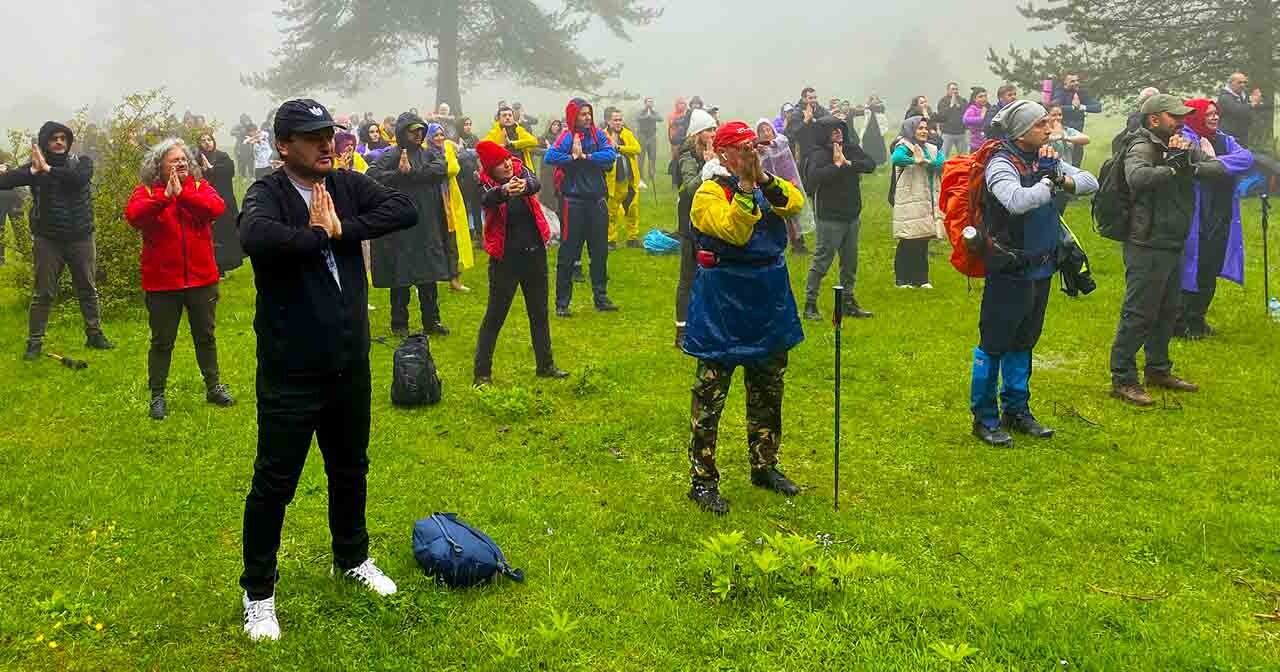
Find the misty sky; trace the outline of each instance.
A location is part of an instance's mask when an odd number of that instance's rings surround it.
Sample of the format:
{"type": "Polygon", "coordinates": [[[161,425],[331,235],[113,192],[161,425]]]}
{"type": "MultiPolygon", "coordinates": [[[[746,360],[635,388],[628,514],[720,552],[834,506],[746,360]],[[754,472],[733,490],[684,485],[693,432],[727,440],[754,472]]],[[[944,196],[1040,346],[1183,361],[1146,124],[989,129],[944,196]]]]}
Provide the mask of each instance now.
{"type": "MultiPolygon", "coordinates": [[[[669,109],[673,96],[698,94],[734,115],[752,119],[775,112],[782,101],[795,99],[801,86],[812,83],[824,99],[835,95],[857,101],[876,91],[885,98],[891,111],[906,107],[907,97],[919,93],[937,99],[949,79],[995,87],[984,61],[987,46],[1034,45],[1046,35],[1029,33],[1014,7],[1022,0],[862,2],[784,3],[776,0],[702,1],[652,0],[667,11],[657,23],[632,31],[633,42],[619,40],[603,29],[594,29],[580,41],[586,53],[624,64],[621,77],[604,88],[655,96],[660,109],[669,109]],[[731,29],[723,17],[738,17],[731,29]]],[[[232,125],[242,111],[259,121],[275,102],[264,93],[240,86],[239,75],[269,67],[281,25],[272,13],[278,0],[223,0],[195,5],[185,0],[2,0],[11,55],[28,54],[33,67],[22,69],[23,57],[12,58],[0,78],[0,128],[34,127],[47,118],[66,118],[84,104],[105,112],[125,93],[166,85],[179,113],[188,109],[232,125]]],[[[413,106],[426,111],[434,102],[434,84],[428,84],[429,71],[387,72],[380,82],[351,101],[317,91],[321,101],[344,112],[371,110],[382,116],[413,106]]],[[[499,98],[522,101],[535,114],[560,113],[569,92],[549,92],[510,81],[463,83],[466,112],[483,116],[499,98]]]]}

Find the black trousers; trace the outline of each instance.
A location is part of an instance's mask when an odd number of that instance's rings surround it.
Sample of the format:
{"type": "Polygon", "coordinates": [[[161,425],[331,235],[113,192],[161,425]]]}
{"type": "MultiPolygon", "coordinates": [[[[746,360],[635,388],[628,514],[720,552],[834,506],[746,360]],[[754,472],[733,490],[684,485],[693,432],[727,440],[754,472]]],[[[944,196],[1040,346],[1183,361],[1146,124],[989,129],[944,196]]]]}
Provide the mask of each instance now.
{"type": "Polygon", "coordinates": [[[1138,384],[1139,379],[1136,361],[1137,350],[1142,349],[1146,354],[1145,369],[1168,374],[1173,366],[1169,353],[1169,344],[1181,306],[1181,275],[1182,251],[1151,248],[1127,242],[1123,246],[1123,256],[1126,268],[1124,298],[1115,340],[1111,351],[1110,364],[1114,385],[1138,384]]]}
{"type": "Polygon", "coordinates": [[[929,283],[928,251],[930,239],[926,238],[918,239],[900,239],[897,244],[895,256],[895,270],[896,284],[900,286],[906,285],[919,286],[929,283]]]}
{"type": "MultiPolygon", "coordinates": [[[[437,284],[433,282],[425,284],[417,285],[421,317],[424,330],[440,322],[440,315],[437,284]]],[[[409,328],[409,313],[408,308],[411,297],[411,287],[390,288],[390,302],[391,326],[392,330],[409,328]]]]}
{"type": "Polygon", "coordinates": [[[692,283],[696,274],[697,264],[697,248],[690,218],[690,212],[692,199],[682,194],[678,203],[678,229],[681,241],[679,275],[676,292],[676,304],[675,319],[677,326],[684,326],[687,322],[692,283]]]}
{"type": "Polygon", "coordinates": [[[1042,332],[1052,279],[1033,280],[1020,274],[991,274],[986,277],[980,313],[980,348],[987,354],[997,358],[1006,353],[1032,351],[1038,342],[1042,332]]]}
{"type": "Polygon", "coordinates": [[[145,299],[148,311],[151,339],[148,360],[149,387],[153,397],[164,394],[172,355],[184,307],[187,312],[197,363],[208,389],[220,383],[215,333],[216,308],[219,297],[218,282],[207,286],[174,291],[147,292],[145,299]]]}
{"type": "Polygon", "coordinates": [[[657,154],[656,152],[657,142],[656,134],[654,137],[639,139],[640,145],[640,152],[638,160],[638,165],[642,179],[647,179],[652,187],[655,178],[657,154]]]}
{"type": "Polygon", "coordinates": [[[323,458],[328,484],[328,515],[335,564],[341,569],[352,569],[367,560],[369,539],[365,523],[370,417],[370,377],[367,359],[346,372],[322,376],[277,377],[257,372],[258,444],[251,489],[247,495],[243,524],[243,573],[239,582],[254,601],[271,596],[278,578],[277,559],[286,506],[292,501],[314,435],[323,458]]]}
{"type": "Polygon", "coordinates": [[[541,370],[554,366],[548,317],[548,268],[545,249],[539,247],[526,250],[507,250],[503,259],[490,258],[488,269],[489,279],[489,291],[487,308],[479,330],[474,366],[474,376],[487,376],[491,375],[493,354],[498,336],[509,313],[517,290],[523,294],[537,366],[541,370]]]}
{"type": "Polygon", "coordinates": [[[1211,222],[1203,217],[1199,234],[1199,242],[1197,266],[1197,292],[1183,292],[1183,307],[1179,326],[1183,328],[1204,325],[1209,307],[1216,293],[1217,281],[1225,262],[1229,240],[1230,222],[1211,222]]]}
{"type": "Polygon", "coordinates": [[[574,262],[580,259],[584,243],[587,247],[590,263],[590,274],[594,300],[597,306],[607,297],[608,219],[607,199],[603,197],[596,199],[580,199],[565,195],[562,208],[562,244],[559,249],[557,260],[556,301],[557,308],[568,308],[572,300],[573,284],[572,278],[574,262]]]}

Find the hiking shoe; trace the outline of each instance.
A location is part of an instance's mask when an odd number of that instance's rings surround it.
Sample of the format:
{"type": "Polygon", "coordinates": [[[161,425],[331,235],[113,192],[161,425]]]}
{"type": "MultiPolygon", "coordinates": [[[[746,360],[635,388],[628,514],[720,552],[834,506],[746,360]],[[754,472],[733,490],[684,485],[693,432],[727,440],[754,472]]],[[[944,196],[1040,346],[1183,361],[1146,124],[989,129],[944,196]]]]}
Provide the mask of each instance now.
{"type": "Polygon", "coordinates": [[[611,301],[608,297],[605,297],[595,302],[595,310],[602,312],[615,312],[619,310],[619,307],[611,301]]]}
{"type": "Polygon", "coordinates": [[[609,252],[613,252],[618,250],[618,244],[615,242],[609,242],[608,245],[608,250],[609,252]]]}
{"type": "Polygon", "coordinates": [[[1013,445],[1013,439],[1011,435],[1001,427],[997,427],[991,428],[980,422],[975,421],[973,425],[973,435],[988,445],[1001,448],[1010,447],[1013,445]]]}
{"type": "Polygon", "coordinates": [[[435,323],[425,328],[424,331],[427,335],[434,336],[448,336],[452,332],[440,322],[435,322],[435,323]]]}
{"type": "Polygon", "coordinates": [[[114,349],[115,346],[100,332],[88,336],[86,340],[85,346],[92,349],[103,350],[107,350],[114,349]]]}
{"type": "Polygon", "coordinates": [[[536,376],[541,378],[558,379],[564,379],[569,377],[569,373],[553,365],[548,367],[539,367],[536,372],[536,376]]]}
{"type": "Polygon", "coordinates": [[[167,407],[164,395],[157,395],[152,398],[149,405],[149,417],[153,420],[164,420],[167,416],[167,407]]]}
{"type": "Polygon", "coordinates": [[[390,330],[394,337],[403,339],[408,337],[409,331],[407,327],[401,327],[393,326],[390,330]]]}
{"type": "MultiPolygon", "coordinates": [[[[397,585],[377,567],[372,558],[368,558],[357,567],[342,572],[342,576],[359,583],[371,591],[381,596],[388,596],[397,593],[397,585]]],[[[331,575],[337,573],[337,569],[331,566],[331,575]]]]}
{"type": "Polygon", "coordinates": [[[702,510],[718,515],[725,515],[729,509],[729,502],[721,496],[717,486],[694,483],[688,493],[688,497],[699,505],[702,510]]]}
{"type": "Polygon", "coordinates": [[[677,349],[683,349],[683,341],[684,343],[687,328],[684,326],[677,326],[675,333],[675,340],[674,344],[677,349]]]}
{"type": "Polygon", "coordinates": [[[569,318],[573,316],[572,311],[567,307],[557,307],[555,313],[557,317],[565,318],[569,318]]]}
{"type": "Polygon", "coordinates": [[[1155,401],[1145,389],[1140,384],[1114,384],[1112,389],[1111,396],[1141,407],[1146,407],[1154,405],[1155,401]]]}
{"type": "Polygon", "coordinates": [[[803,319],[817,321],[822,320],[822,316],[815,303],[806,303],[803,313],[803,319]]]}
{"type": "Polygon", "coordinates": [[[753,469],[751,473],[751,481],[754,485],[777,492],[789,497],[800,494],[800,488],[775,467],[762,469],[753,469]]]}
{"type": "Polygon", "coordinates": [[[1006,414],[1002,420],[1003,427],[1010,431],[1028,435],[1035,438],[1047,439],[1054,436],[1055,430],[1045,427],[1038,422],[1030,412],[1019,414],[1006,414]]]}
{"type": "Polygon", "coordinates": [[[1199,392],[1199,386],[1193,383],[1183,380],[1169,372],[1159,372],[1151,370],[1147,370],[1145,374],[1145,380],[1148,387],[1157,387],[1182,392],[1199,392]]]}
{"type": "Polygon", "coordinates": [[[228,387],[224,384],[219,383],[207,389],[206,402],[222,407],[229,407],[235,404],[234,398],[230,395],[228,387]]]}
{"type": "Polygon", "coordinates": [[[857,319],[873,318],[873,313],[865,310],[861,308],[856,299],[851,298],[845,303],[844,310],[845,316],[857,319]]]}
{"type": "Polygon", "coordinates": [[[274,595],[262,600],[250,600],[247,592],[243,594],[242,600],[244,611],[244,623],[243,630],[252,641],[270,640],[274,641],[279,640],[281,635],[279,623],[275,611],[274,595]]]}
{"type": "Polygon", "coordinates": [[[23,356],[24,361],[33,361],[40,358],[42,351],[42,343],[37,341],[29,341],[23,356]]]}
{"type": "Polygon", "coordinates": [[[638,249],[642,247],[642,243],[638,240],[632,239],[627,242],[626,247],[630,249],[638,249]]]}
{"type": "Polygon", "coordinates": [[[491,376],[485,375],[475,375],[473,382],[473,388],[481,389],[492,385],[492,381],[491,376]]]}

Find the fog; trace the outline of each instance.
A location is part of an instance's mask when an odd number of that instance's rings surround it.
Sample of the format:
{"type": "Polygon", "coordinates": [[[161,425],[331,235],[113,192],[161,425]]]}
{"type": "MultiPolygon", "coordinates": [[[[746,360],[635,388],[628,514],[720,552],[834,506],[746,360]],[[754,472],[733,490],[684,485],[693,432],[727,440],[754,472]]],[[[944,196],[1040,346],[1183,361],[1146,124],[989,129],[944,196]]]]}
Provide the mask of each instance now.
{"type": "MultiPolygon", "coordinates": [[[[802,85],[815,85],[822,100],[836,96],[862,102],[871,92],[883,96],[891,113],[906,106],[909,95],[940,96],[948,80],[993,87],[998,84],[985,66],[986,47],[1033,46],[1051,36],[1028,32],[1014,0],[955,3],[940,1],[786,3],[775,0],[705,1],[654,0],[666,13],[652,25],[631,29],[632,42],[621,41],[602,27],[594,27],[579,41],[585,54],[624,64],[620,77],[602,89],[654,96],[660,110],[669,110],[674,96],[697,94],[733,115],[752,119],[776,112],[781,102],[795,99],[802,85]]],[[[239,76],[270,67],[282,24],[273,14],[278,0],[226,0],[195,4],[182,0],[2,0],[8,36],[8,63],[0,77],[0,128],[34,128],[48,118],[65,119],[87,104],[96,116],[105,116],[124,94],[164,86],[174,101],[177,115],[188,109],[231,126],[243,111],[259,121],[277,101],[265,93],[242,86],[239,76]]],[[[389,71],[351,100],[318,91],[315,97],[342,112],[374,111],[379,117],[411,107],[428,110],[436,98],[430,71],[414,65],[399,72],[389,71]]],[[[534,115],[559,114],[569,92],[543,90],[518,81],[463,82],[465,112],[482,117],[498,99],[521,101],[534,115]]]]}

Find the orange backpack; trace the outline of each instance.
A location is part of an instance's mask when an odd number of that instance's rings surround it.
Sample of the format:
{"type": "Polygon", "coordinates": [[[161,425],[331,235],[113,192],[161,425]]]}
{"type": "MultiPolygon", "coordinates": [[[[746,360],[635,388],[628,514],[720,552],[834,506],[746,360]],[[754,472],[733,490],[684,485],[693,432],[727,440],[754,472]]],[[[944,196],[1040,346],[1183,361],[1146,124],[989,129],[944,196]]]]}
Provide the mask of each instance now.
{"type": "Polygon", "coordinates": [[[968,277],[985,277],[985,253],[990,247],[991,243],[982,220],[982,205],[985,188],[984,177],[986,168],[994,152],[1003,144],[998,140],[987,140],[975,154],[957,156],[945,161],[940,191],[939,206],[944,214],[944,227],[953,249],[950,261],[954,268],[968,277]],[[980,234],[980,239],[985,241],[985,247],[980,253],[970,250],[963,236],[963,230],[972,225],[980,234]]]}

